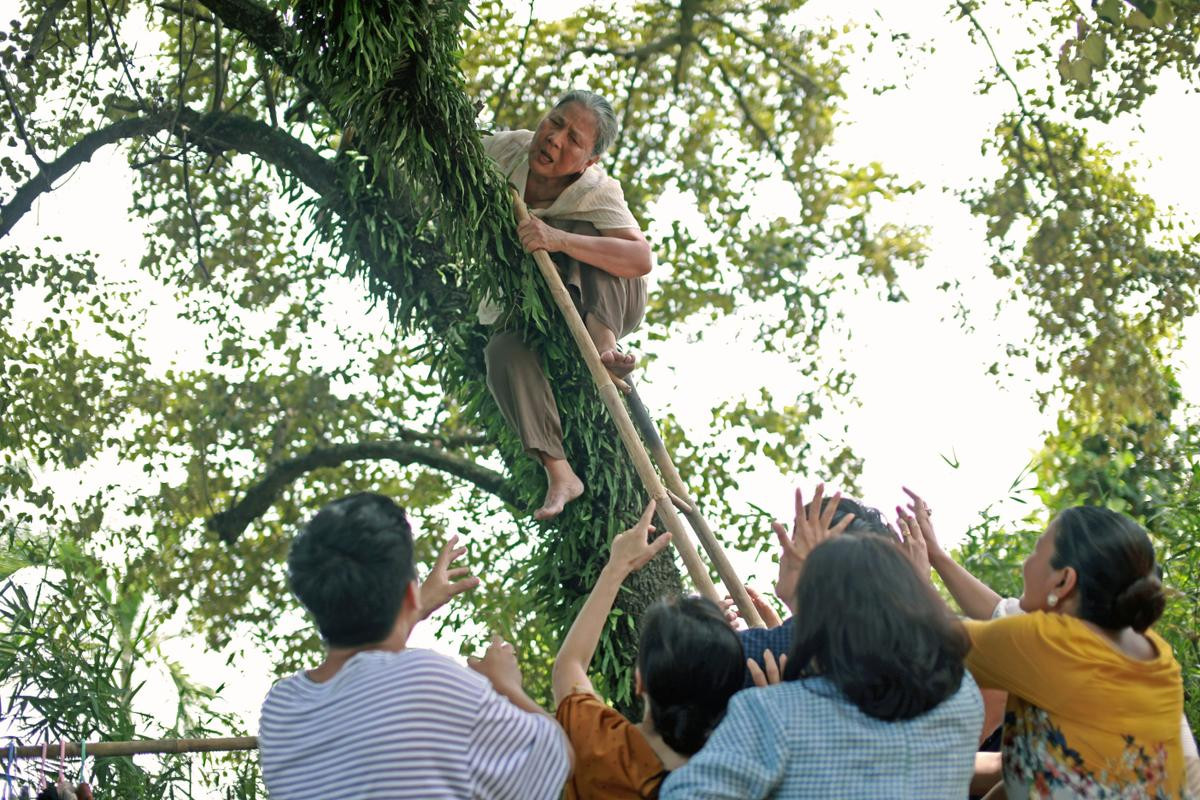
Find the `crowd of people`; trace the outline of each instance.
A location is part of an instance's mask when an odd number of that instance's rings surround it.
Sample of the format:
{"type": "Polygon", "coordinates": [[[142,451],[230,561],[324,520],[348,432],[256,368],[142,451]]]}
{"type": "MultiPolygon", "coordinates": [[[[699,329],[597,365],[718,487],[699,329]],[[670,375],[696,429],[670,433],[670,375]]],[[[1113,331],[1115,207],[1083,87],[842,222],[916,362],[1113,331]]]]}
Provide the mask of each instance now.
{"type": "Polygon", "coordinates": [[[1051,521],[1024,563],[1022,597],[1003,599],[953,560],[938,543],[927,505],[915,493],[892,524],[879,511],[844,497],[823,498],[820,487],[808,503],[797,490],[793,526],[775,526],[780,548],[776,593],[790,613],[782,621],[766,598],[753,594],[768,627],[747,629],[720,605],[698,596],[663,598],[642,617],[634,680],[643,708],[641,719],[627,719],[598,696],[588,675],[594,653],[623,581],[670,545],[671,533],[654,536],[652,502],[634,527],[614,537],[607,562],[558,651],[552,672],[553,715],[528,696],[512,644],[497,639],[468,665],[405,644],[414,626],[454,596],[479,584],[456,560],[466,551],[452,537],[423,581],[416,580],[411,528],[401,507],[371,492],[353,495],[324,507],[295,537],[287,560],[291,585],[327,645],[323,663],[277,682],[263,703],[259,743],[264,780],[274,800],[309,798],[823,798],[1177,798],[1199,796],[1200,758],[1184,713],[1181,671],[1169,645],[1151,629],[1167,600],[1150,538],[1131,518],[1097,506],[1068,508],[1051,521]],[[962,613],[951,611],[930,580],[935,570],[962,613]],[[1001,730],[998,753],[982,749],[1001,730]]]}
{"type": "MultiPolygon", "coordinates": [[[[926,503],[912,492],[892,524],[876,508],[817,489],[810,503],[797,490],[793,526],[775,525],[780,548],[775,594],[790,612],[786,621],[756,592],[752,598],[768,627],[738,630],[725,609],[701,597],[664,598],[642,616],[634,680],[642,717],[629,720],[598,696],[588,675],[597,646],[623,581],[670,545],[670,533],[653,536],[653,503],[635,526],[615,537],[604,569],[561,645],[551,675],[553,714],[527,694],[512,644],[498,640],[467,664],[405,645],[414,626],[454,596],[478,584],[456,561],[465,552],[452,537],[423,581],[417,581],[410,526],[402,509],[378,494],[356,494],[322,508],[294,539],[287,561],[291,585],[328,649],[321,665],[277,682],[263,703],[259,741],[263,777],[274,800],[357,798],[661,798],[665,800],[768,798],[1200,798],[1200,759],[1184,713],[1181,670],[1168,644],[1152,630],[1167,600],[1150,538],[1132,519],[1100,507],[1072,507],[1055,516],[1025,562],[1023,596],[1003,599],[952,559],[939,545],[926,503]],[[935,570],[962,613],[953,613],[930,581],[935,570]]],[[[555,260],[603,363],[619,379],[636,365],[617,342],[641,322],[653,258],[620,188],[596,163],[616,135],[616,115],[603,97],[579,90],[562,97],[533,131],[503,131],[485,139],[484,148],[534,214],[517,229],[526,250],[547,250],[555,260]]],[[[550,520],[586,490],[567,459],[554,394],[540,362],[497,297],[480,303],[479,323],[493,327],[485,354],[489,387],[500,411],[546,474],[547,492],[534,518],[550,520]]]]}

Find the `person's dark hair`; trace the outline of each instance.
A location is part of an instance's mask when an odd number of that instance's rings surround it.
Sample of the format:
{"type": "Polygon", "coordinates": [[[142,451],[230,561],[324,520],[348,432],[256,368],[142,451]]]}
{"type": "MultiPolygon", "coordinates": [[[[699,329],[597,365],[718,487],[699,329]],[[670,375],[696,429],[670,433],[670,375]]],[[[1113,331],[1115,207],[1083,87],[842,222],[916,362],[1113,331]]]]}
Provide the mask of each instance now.
{"type": "Polygon", "coordinates": [[[854,518],[846,529],[844,533],[861,533],[877,535],[894,542],[898,540],[897,534],[890,527],[884,516],[878,509],[868,506],[857,500],[843,496],[838,503],[837,509],[830,523],[830,527],[835,527],[843,517],[849,514],[854,514],[854,518]]]}
{"type": "Polygon", "coordinates": [[[666,744],[677,753],[690,756],[698,752],[725,713],[729,698],[743,687],[745,660],[740,638],[730,627],[719,607],[707,598],[692,596],[656,603],[647,610],[642,619],[638,657],[638,666],[655,728],[666,744]]]}
{"type": "Polygon", "coordinates": [[[1077,506],[1061,512],[1055,520],[1054,549],[1050,564],[1056,569],[1074,567],[1079,595],[1079,617],[1104,629],[1117,630],[1130,627],[1141,634],[1158,620],[1165,608],[1165,595],[1151,540],[1143,528],[1127,516],[1099,506],[1077,506]]]}
{"type": "Polygon", "coordinates": [[[322,638],[331,646],[350,647],[380,642],[391,633],[402,606],[408,585],[415,577],[411,528],[403,509],[387,497],[372,493],[358,493],[333,502],[321,509],[301,530],[292,542],[287,559],[290,586],[300,602],[312,614],[322,638]]]}
{"type": "Polygon", "coordinates": [[[785,681],[819,675],[830,681],[865,714],[886,721],[910,719],[930,710],[960,689],[969,642],[961,624],[952,618],[931,587],[921,580],[899,547],[877,535],[846,534],[819,544],[806,559],[798,584],[793,640],[784,674],[785,681]]]}

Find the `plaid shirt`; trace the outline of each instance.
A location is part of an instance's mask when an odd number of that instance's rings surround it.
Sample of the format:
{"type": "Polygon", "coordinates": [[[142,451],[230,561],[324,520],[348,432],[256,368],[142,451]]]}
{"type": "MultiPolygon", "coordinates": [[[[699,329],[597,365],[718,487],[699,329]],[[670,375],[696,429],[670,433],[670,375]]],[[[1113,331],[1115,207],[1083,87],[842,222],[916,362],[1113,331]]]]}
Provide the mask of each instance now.
{"type": "Polygon", "coordinates": [[[667,779],[660,792],[660,800],[751,800],[755,798],[879,798],[884,797],[959,800],[967,796],[983,714],[982,696],[970,674],[965,672],[960,690],[929,712],[910,720],[887,722],[865,715],[824,678],[810,678],[737,693],[730,702],[728,712],[703,749],[667,779]]]}

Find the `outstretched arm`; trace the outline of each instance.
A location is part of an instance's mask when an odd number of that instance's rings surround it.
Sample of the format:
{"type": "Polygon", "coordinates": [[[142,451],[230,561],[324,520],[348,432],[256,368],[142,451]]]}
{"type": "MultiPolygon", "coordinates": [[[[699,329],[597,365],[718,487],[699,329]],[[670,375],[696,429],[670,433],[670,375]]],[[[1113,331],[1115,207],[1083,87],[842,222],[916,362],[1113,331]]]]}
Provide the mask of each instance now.
{"type": "Polygon", "coordinates": [[[589,692],[594,691],[587,673],[605,624],[621,585],[627,576],[647,563],[670,543],[670,533],[664,533],[652,542],[646,541],[653,528],[650,523],[656,504],[651,501],[636,525],[614,538],[609,559],[592,591],[572,625],[555,660],[552,675],[552,691],[556,707],[566,696],[579,691],[589,692]]]}
{"type": "Polygon", "coordinates": [[[912,520],[924,540],[930,564],[938,573],[950,593],[966,616],[980,620],[989,620],[1002,597],[960,565],[943,550],[937,539],[931,522],[928,505],[917,494],[904,487],[904,492],[914,501],[908,506],[912,513],[912,520]]]}

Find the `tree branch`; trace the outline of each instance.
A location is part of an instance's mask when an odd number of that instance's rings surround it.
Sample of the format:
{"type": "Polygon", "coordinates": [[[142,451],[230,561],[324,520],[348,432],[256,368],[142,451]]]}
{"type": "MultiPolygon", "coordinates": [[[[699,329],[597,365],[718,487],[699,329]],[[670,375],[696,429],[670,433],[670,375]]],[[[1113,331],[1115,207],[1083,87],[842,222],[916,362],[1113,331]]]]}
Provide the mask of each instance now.
{"type": "MultiPolygon", "coordinates": [[[[1028,108],[1022,91],[1011,74],[1002,63],[987,31],[975,16],[969,4],[960,0],[957,4],[962,17],[968,19],[973,28],[982,38],[989,51],[998,74],[1011,86],[1021,112],[1020,118],[1014,127],[1021,146],[1026,146],[1020,132],[1021,120],[1030,119],[1042,140],[1046,158],[1056,190],[1061,193],[1062,189],[1060,176],[1053,155],[1051,144],[1041,116],[1033,114],[1028,108]]],[[[1032,176],[1032,172],[1025,163],[1023,154],[1018,150],[1018,157],[1026,168],[1027,172],[1032,176]]]]}
{"type": "Polygon", "coordinates": [[[374,460],[387,460],[403,465],[420,464],[464,480],[512,505],[517,505],[516,492],[502,474],[440,448],[396,440],[384,440],[315,448],[306,454],[275,465],[231,507],[210,517],[206,526],[218,534],[224,542],[233,544],[252,522],[267,511],[286,487],[304,475],[318,469],[336,467],[351,461],[374,460]]]}
{"type": "Polygon", "coordinates": [[[257,0],[201,0],[206,7],[222,20],[225,25],[244,34],[250,42],[268,54],[287,72],[292,72],[296,62],[292,50],[292,37],[272,9],[257,0]]]}
{"type": "Polygon", "coordinates": [[[30,38],[29,47],[24,59],[26,65],[33,64],[40,52],[46,36],[69,0],[54,0],[47,7],[40,18],[30,38]]]}
{"type": "Polygon", "coordinates": [[[607,55],[624,59],[635,59],[644,58],[667,50],[675,46],[696,42],[695,38],[680,32],[676,32],[640,46],[621,49],[613,49],[591,46],[580,48],[577,52],[586,55],[607,55]]]}
{"type": "Polygon", "coordinates": [[[167,111],[155,114],[123,120],[87,134],[42,169],[26,183],[17,189],[10,201],[0,208],[0,238],[7,234],[32,206],[33,202],[42,194],[53,189],[53,183],[79,165],[89,160],[100,148],[127,139],[155,134],[165,128],[173,115],[167,111]]]}
{"type": "Polygon", "coordinates": [[[736,38],[757,51],[766,58],[774,62],[777,66],[803,85],[805,92],[813,96],[822,96],[826,93],[811,76],[789,62],[774,49],[765,43],[757,40],[727,21],[719,14],[704,12],[705,17],[723,28],[736,38]]]}
{"type": "Polygon", "coordinates": [[[502,85],[496,96],[497,100],[493,112],[493,117],[498,123],[501,118],[501,113],[507,101],[512,81],[523,66],[527,57],[527,48],[528,40],[534,24],[534,2],[530,0],[528,18],[524,28],[518,48],[518,58],[512,69],[508,72],[502,85]]]}
{"type": "Polygon", "coordinates": [[[251,154],[294,176],[318,194],[329,195],[337,191],[339,184],[337,168],[308,146],[283,131],[248,118],[221,112],[204,114],[185,108],[180,110],[164,109],[141,116],[122,120],[87,134],[42,169],[15,192],[11,200],[0,208],[0,238],[7,234],[28,211],[39,196],[53,189],[53,183],[81,164],[87,162],[100,148],[129,139],[153,135],[176,125],[189,141],[204,144],[208,150],[234,150],[251,154]]]}
{"type": "Polygon", "coordinates": [[[739,87],[738,82],[733,80],[723,66],[702,43],[697,43],[697,47],[708,56],[709,60],[715,65],[722,82],[734,97],[745,121],[757,133],[763,144],[777,160],[783,172],[784,178],[794,185],[798,183],[792,169],[779,145],[767,130],[757,120],[744,94],[739,87]]]}

